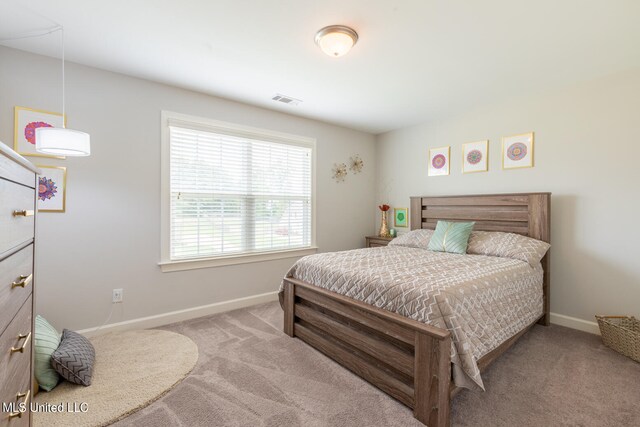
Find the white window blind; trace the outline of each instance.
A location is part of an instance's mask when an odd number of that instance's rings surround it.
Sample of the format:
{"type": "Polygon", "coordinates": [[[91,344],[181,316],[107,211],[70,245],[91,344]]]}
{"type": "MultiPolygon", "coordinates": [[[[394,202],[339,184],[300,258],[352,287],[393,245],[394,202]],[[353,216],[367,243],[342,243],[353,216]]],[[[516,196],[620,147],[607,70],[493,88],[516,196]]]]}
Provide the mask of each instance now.
{"type": "Polygon", "coordinates": [[[243,137],[172,125],[169,129],[170,190],[170,260],[183,260],[310,247],[312,242],[312,149],[308,146],[243,137]]]}

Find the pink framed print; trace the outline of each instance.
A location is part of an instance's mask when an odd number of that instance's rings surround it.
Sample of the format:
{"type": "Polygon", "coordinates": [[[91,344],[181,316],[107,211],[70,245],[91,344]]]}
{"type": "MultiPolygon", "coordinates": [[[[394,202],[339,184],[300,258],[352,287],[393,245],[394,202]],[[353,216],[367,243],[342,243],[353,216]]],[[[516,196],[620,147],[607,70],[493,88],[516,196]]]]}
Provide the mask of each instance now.
{"type": "Polygon", "coordinates": [[[14,151],[24,156],[43,157],[63,159],[66,157],[41,154],[36,151],[35,138],[36,129],[42,127],[55,127],[62,128],[66,123],[66,117],[59,113],[16,106],[14,113],[14,151]]]}
{"type": "Polygon", "coordinates": [[[480,141],[462,144],[462,173],[465,174],[467,173],[484,172],[488,171],[488,140],[480,141]]]}
{"type": "Polygon", "coordinates": [[[37,204],[38,212],[51,212],[64,213],[66,209],[66,182],[67,172],[66,167],[60,167],[37,165],[41,172],[38,176],[38,195],[37,204]]]}
{"type": "Polygon", "coordinates": [[[428,176],[444,176],[449,175],[450,169],[450,146],[434,148],[429,149],[429,153],[428,176]]]}
{"type": "Polygon", "coordinates": [[[534,166],[534,132],[510,136],[502,138],[502,165],[503,169],[507,169],[530,168],[534,166]]]}

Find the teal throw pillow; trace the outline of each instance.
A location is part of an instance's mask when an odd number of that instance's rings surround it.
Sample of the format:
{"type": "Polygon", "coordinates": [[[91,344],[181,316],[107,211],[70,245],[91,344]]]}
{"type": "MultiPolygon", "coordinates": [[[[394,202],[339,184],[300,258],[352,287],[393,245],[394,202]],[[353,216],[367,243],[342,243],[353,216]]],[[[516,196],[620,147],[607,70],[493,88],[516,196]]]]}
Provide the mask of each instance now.
{"type": "Polygon", "coordinates": [[[429,243],[428,249],[433,251],[450,253],[465,254],[467,249],[469,238],[475,222],[460,222],[438,221],[436,227],[435,231],[429,243]]]}
{"type": "Polygon", "coordinates": [[[51,361],[51,356],[56,350],[60,344],[61,340],[61,334],[42,317],[37,315],[35,321],[35,329],[34,352],[35,350],[34,365],[35,377],[39,384],[40,388],[46,391],[51,391],[58,383],[59,379],[59,375],[52,366],[51,361]]]}

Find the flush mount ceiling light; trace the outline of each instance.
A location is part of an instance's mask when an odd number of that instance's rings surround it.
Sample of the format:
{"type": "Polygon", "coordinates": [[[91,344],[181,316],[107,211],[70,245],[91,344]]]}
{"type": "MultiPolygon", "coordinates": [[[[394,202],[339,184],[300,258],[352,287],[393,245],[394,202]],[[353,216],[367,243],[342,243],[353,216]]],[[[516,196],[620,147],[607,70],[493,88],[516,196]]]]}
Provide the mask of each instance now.
{"type": "Polygon", "coordinates": [[[358,35],[355,30],[349,27],[341,25],[331,25],[321,29],[316,33],[315,42],[321,49],[326,54],[333,57],[339,57],[344,55],[355,45],[358,40],[358,35]]]}

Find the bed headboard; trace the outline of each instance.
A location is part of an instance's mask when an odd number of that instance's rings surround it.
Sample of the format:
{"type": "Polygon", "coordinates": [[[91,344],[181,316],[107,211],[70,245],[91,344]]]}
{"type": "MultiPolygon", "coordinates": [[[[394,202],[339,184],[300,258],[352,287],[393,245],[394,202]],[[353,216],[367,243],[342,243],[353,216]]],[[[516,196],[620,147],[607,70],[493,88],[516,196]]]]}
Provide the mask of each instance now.
{"type": "Polygon", "coordinates": [[[514,194],[439,196],[417,197],[411,197],[411,229],[434,229],[438,220],[463,221],[475,221],[474,230],[511,232],[528,236],[546,242],[550,242],[550,207],[551,193],[520,193],[514,194]]]}
{"type": "MultiPolygon", "coordinates": [[[[474,230],[511,232],[520,234],[550,243],[550,225],[551,193],[518,193],[511,194],[439,196],[411,197],[411,208],[410,217],[412,230],[419,229],[434,229],[438,220],[463,221],[475,221],[474,230]]],[[[544,281],[543,285],[545,317],[540,322],[548,326],[550,307],[550,252],[541,260],[544,270],[544,281]]]]}

